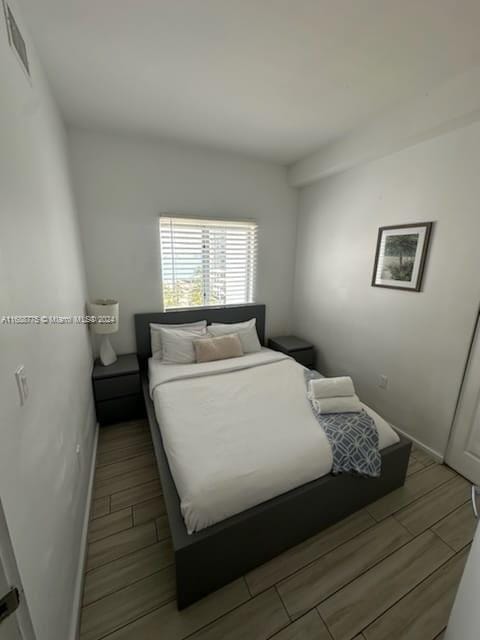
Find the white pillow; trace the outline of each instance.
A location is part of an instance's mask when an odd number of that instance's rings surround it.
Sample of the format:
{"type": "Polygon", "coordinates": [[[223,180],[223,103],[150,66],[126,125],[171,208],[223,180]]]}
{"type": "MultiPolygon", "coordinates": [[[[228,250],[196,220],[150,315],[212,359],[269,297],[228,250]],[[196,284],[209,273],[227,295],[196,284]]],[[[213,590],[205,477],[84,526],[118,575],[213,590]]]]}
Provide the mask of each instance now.
{"type": "Polygon", "coordinates": [[[188,364],[196,361],[193,341],[207,335],[206,329],[199,330],[199,328],[192,330],[185,328],[176,329],[164,328],[160,328],[163,356],[163,362],[168,363],[188,364]]]}
{"type": "Polygon", "coordinates": [[[185,329],[197,332],[200,334],[205,333],[205,329],[207,324],[206,320],[196,321],[198,322],[179,324],[158,324],[150,323],[151,345],[152,356],[154,359],[161,360],[163,355],[162,350],[162,342],[160,329],[164,328],[177,329],[185,329]]]}
{"type": "Polygon", "coordinates": [[[245,322],[229,324],[214,323],[208,327],[208,333],[214,337],[236,333],[239,335],[244,354],[258,352],[261,350],[261,346],[256,329],[256,319],[253,318],[245,322]]]}

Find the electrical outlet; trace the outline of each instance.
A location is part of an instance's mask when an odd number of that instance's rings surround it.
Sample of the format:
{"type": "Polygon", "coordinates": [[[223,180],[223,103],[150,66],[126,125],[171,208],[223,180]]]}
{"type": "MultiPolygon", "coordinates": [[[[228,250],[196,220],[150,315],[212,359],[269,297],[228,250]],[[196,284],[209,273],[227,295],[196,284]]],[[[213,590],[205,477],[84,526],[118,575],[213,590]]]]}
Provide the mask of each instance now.
{"type": "Polygon", "coordinates": [[[383,389],[387,389],[388,385],[388,377],[385,375],[380,375],[379,378],[378,386],[383,389]]]}
{"type": "Polygon", "coordinates": [[[15,377],[19,394],[20,401],[20,405],[23,406],[28,398],[29,392],[27,377],[25,371],[24,365],[20,365],[15,372],[15,377]]]}
{"type": "Polygon", "coordinates": [[[81,455],[81,446],[78,442],[75,447],[75,450],[77,462],[77,469],[79,473],[81,472],[82,462],[81,455]]]}

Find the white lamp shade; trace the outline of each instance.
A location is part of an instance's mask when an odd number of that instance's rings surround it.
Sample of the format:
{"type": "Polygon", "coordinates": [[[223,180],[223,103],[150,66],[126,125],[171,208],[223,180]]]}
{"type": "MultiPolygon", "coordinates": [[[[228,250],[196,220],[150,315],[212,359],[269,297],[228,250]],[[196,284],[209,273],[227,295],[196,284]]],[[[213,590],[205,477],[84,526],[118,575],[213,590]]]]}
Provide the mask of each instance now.
{"type": "Polygon", "coordinates": [[[89,305],[90,315],[95,316],[99,318],[107,316],[115,318],[114,322],[109,323],[107,322],[97,322],[91,325],[94,333],[99,334],[111,334],[117,332],[119,327],[119,305],[118,301],[106,299],[107,300],[96,300],[89,305]]]}

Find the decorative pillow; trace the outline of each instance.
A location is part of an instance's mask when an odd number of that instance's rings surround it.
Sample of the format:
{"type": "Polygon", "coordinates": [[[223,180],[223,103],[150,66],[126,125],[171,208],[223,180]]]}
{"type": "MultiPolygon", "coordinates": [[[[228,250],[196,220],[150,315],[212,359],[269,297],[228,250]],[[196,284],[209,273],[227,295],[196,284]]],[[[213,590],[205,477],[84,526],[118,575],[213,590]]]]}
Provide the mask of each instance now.
{"type": "Polygon", "coordinates": [[[193,341],[202,336],[207,336],[205,327],[201,330],[197,328],[193,330],[187,328],[173,329],[161,327],[160,331],[162,344],[163,362],[168,363],[188,364],[195,362],[195,354],[193,341]]]}
{"type": "Polygon", "coordinates": [[[245,322],[230,324],[212,323],[214,324],[208,326],[208,333],[215,337],[234,333],[238,335],[242,344],[243,351],[245,354],[261,351],[261,346],[256,329],[256,319],[253,318],[245,322]]]}
{"type": "Polygon", "coordinates": [[[201,334],[205,333],[205,329],[207,324],[206,320],[194,322],[195,323],[174,324],[158,324],[150,323],[151,344],[152,356],[154,359],[161,360],[163,356],[161,334],[160,329],[164,328],[175,329],[184,329],[197,332],[201,334]]]}
{"type": "Polygon", "coordinates": [[[197,363],[214,361],[219,360],[238,357],[243,355],[242,345],[238,334],[232,334],[211,338],[205,338],[197,339],[193,341],[197,363]]]}

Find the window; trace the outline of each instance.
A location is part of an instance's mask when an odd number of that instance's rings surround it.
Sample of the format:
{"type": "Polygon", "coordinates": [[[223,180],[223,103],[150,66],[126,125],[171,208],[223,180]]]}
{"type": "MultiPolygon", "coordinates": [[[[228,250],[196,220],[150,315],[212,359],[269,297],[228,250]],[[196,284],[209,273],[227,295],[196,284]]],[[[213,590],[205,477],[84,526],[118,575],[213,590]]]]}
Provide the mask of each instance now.
{"type": "Polygon", "coordinates": [[[252,222],[239,222],[220,220],[194,219],[160,216],[160,237],[164,308],[207,306],[248,303],[254,301],[255,295],[256,261],[257,251],[257,225],[252,222]]]}

